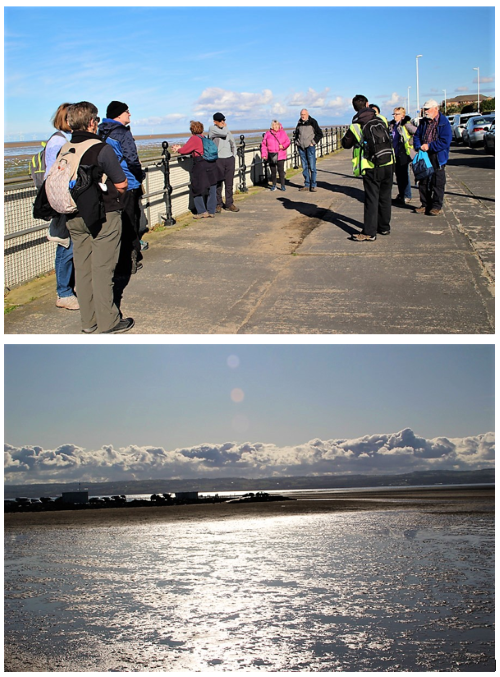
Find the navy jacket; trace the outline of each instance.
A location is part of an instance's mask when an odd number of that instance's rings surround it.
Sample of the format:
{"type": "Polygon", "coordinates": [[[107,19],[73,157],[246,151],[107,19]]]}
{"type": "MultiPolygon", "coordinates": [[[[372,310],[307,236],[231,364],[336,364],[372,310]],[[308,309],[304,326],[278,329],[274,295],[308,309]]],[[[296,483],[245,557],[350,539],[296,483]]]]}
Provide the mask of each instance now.
{"type": "MultiPolygon", "coordinates": [[[[452,138],[452,132],[450,123],[447,117],[439,112],[438,129],[438,138],[429,145],[429,154],[436,154],[439,165],[443,166],[447,164],[452,138]]],[[[424,118],[420,123],[413,138],[414,142],[414,148],[416,151],[420,150],[426,130],[429,122],[424,118]]]]}
{"type": "Polygon", "coordinates": [[[136,144],[129,127],[112,119],[104,118],[99,126],[98,131],[99,137],[106,141],[114,150],[123,169],[128,181],[128,190],[139,188],[144,178],[145,174],[141,167],[138,156],[136,144]]]}

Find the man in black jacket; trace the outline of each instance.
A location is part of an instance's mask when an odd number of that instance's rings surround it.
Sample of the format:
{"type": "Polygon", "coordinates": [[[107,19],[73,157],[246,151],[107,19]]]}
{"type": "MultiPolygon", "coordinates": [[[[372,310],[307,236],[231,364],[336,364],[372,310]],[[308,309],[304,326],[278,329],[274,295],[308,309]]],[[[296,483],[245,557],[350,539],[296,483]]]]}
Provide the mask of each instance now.
{"type": "MultiPolygon", "coordinates": [[[[356,112],[349,129],[341,141],[343,148],[355,148],[353,156],[357,163],[354,168],[355,175],[362,176],[365,194],[364,207],[364,224],[362,232],[353,235],[351,239],[355,241],[376,241],[377,234],[389,235],[391,215],[393,174],[393,161],[383,166],[375,166],[365,158],[359,144],[362,139],[363,127],[371,120],[377,117],[376,111],[369,107],[368,99],[362,95],[356,95],[352,101],[353,107],[356,112]]],[[[381,118],[385,123],[385,119],[381,118]]]]}
{"type": "Polygon", "coordinates": [[[323,138],[323,133],[315,119],[311,117],[306,109],[302,109],[294,134],[294,135],[302,165],[305,184],[299,191],[316,191],[316,177],[317,173],[316,166],[316,144],[323,138]]]}
{"type": "Polygon", "coordinates": [[[75,144],[94,139],[98,142],[83,154],[81,165],[96,166],[107,176],[105,189],[102,193],[105,215],[105,219],[96,224],[86,223],[81,214],[68,215],[67,226],[73,242],[76,286],[80,308],[83,333],[122,333],[134,327],[134,320],[130,318],[122,319],[113,297],[113,278],[119,254],[122,227],[121,212],[127,187],[127,179],[111,146],[101,141],[97,135],[99,121],[97,108],[89,102],[80,102],[69,107],[67,116],[68,124],[73,131],[71,143],[75,144]]]}

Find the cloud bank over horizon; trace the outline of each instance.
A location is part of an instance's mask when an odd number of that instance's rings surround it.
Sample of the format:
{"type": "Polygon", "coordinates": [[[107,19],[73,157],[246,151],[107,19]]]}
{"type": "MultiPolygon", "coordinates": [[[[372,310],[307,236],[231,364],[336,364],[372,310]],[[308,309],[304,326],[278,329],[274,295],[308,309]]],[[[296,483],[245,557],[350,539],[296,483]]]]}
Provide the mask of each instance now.
{"type": "Polygon", "coordinates": [[[51,450],[35,446],[15,447],[5,443],[4,460],[4,480],[6,484],[22,484],[73,481],[107,481],[157,479],[193,479],[201,477],[237,476],[252,479],[267,477],[342,474],[394,474],[430,470],[475,470],[494,467],[494,433],[490,432],[470,437],[458,438],[439,437],[426,440],[407,428],[396,433],[367,435],[353,439],[312,440],[300,445],[279,447],[269,443],[242,443],[202,444],[191,447],[169,450],[159,447],[133,445],[115,450],[112,445],[103,445],[100,449],[88,450],[72,444],[65,444],[51,450]]]}

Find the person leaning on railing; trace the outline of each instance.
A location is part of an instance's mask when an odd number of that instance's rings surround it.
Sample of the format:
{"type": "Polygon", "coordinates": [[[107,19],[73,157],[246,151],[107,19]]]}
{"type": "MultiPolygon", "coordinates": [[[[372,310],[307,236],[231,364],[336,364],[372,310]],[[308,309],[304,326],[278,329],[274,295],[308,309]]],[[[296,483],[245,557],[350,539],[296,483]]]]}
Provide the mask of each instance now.
{"type": "Polygon", "coordinates": [[[190,181],[196,212],[195,219],[205,218],[209,217],[214,219],[215,215],[217,202],[216,192],[219,175],[217,168],[216,162],[209,162],[203,158],[203,146],[202,135],[204,131],[204,127],[202,123],[198,121],[191,121],[190,125],[191,137],[185,145],[175,144],[172,147],[172,151],[177,152],[182,155],[191,155],[193,160],[192,168],[190,174],[190,181]]]}

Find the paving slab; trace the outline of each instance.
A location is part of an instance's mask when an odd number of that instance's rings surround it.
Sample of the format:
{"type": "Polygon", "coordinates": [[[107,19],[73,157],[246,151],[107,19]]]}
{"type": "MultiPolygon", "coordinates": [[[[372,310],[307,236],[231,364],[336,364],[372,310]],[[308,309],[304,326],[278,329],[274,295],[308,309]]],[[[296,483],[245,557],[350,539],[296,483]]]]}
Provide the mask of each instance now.
{"type": "MultiPolygon", "coordinates": [[[[412,205],[392,207],[392,234],[364,244],[351,241],[350,236],[362,228],[364,194],[361,180],[352,177],[350,153],[344,150],[318,161],[318,192],[301,192],[302,178],[300,171],[289,179],[286,192],[254,188],[250,194],[236,195],[239,213],[224,212],[213,219],[183,219],[172,230],[145,235],[151,244],[144,257],[144,268],[132,277],[123,291],[121,302],[122,315],[135,317],[136,325],[128,334],[168,334],[172,335],[213,334],[289,334],[494,334],[494,159],[481,151],[452,147],[443,213],[435,218],[416,214],[413,208],[418,205],[418,191],[414,188],[412,205]]],[[[98,335],[82,336],[79,313],[55,308],[55,279],[47,278],[9,293],[8,302],[18,306],[3,318],[5,334],[80,334],[83,340],[101,340],[98,335]]]]}

